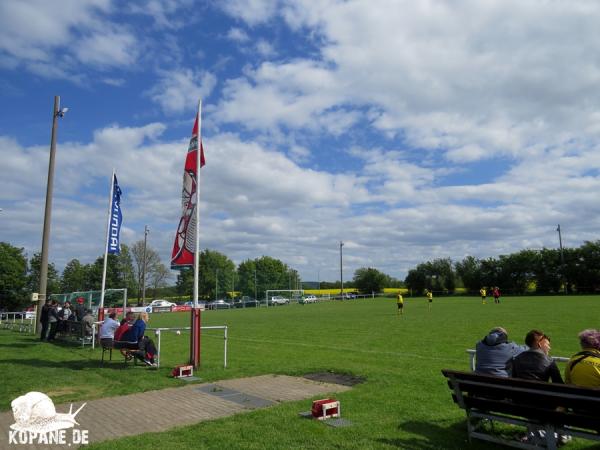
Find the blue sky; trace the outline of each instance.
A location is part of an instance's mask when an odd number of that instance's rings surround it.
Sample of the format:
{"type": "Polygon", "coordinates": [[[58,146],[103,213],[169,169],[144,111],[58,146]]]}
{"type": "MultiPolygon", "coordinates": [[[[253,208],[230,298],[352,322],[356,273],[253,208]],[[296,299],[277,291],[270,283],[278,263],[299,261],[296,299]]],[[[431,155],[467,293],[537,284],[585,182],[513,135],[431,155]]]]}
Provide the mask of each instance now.
{"type": "Polygon", "coordinates": [[[0,120],[0,240],[25,248],[29,255],[40,250],[53,99],[57,94],[69,111],[59,124],[50,260],[60,269],[73,257],[89,263],[103,253],[109,178],[114,166],[123,191],[123,242],[129,244],[143,238],[144,224],[150,227],[149,243],[168,264],[179,215],[182,169],[198,98],[203,98],[203,133],[207,162],[202,174],[201,215],[201,246],[221,251],[237,263],[263,255],[275,256],[298,270],[304,280],[338,280],[339,240],[344,240],[345,279],[360,267],[371,266],[401,279],[419,262],[435,258],[490,257],[527,248],[558,247],[556,225],[560,222],[566,247],[598,239],[600,96],[599,38],[600,4],[584,1],[390,1],[232,0],[225,2],[196,2],[189,0],[151,0],[126,3],[108,0],[9,0],[0,3],[0,92],[4,103],[0,120]]]}

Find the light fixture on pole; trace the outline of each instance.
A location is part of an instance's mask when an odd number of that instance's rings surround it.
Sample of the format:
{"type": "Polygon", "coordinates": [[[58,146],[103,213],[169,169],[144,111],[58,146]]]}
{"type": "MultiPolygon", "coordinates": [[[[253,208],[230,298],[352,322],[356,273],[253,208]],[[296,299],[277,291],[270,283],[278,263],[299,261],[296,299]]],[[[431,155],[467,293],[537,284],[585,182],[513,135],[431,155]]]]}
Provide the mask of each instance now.
{"type": "Polygon", "coordinates": [[[564,289],[565,294],[568,294],[567,285],[565,274],[565,265],[563,247],[562,242],[561,227],[559,223],[556,230],[558,232],[561,261],[561,278],[563,283],[564,289]]]}
{"type": "Polygon", "coordinates": [[[320,282],[320,268],[319,268],[317,273],[318,283],[318,289],[320,290],[321,283],[320,282]]]}
{"type": "Polygon", "coordinates": [[[40,274],[38,300],[35,331],[38,332],[40,325],[42,307],[46,300],[48,261],[48,255],[50,236],[51,215],[52,209],[53,185],[55,163],[56,143],[58,124],[58,118],[64,116],[68,108],[60,109],[60,96],[54,96],[53,118],[48,173],[44,220],[40,269],[40,274]]]}
{"type": "Polygon", "coordinates": [[[340,243],[340,270],[341,290],[341,297],[343,300],[343,290],[344,292],[343,285],[343,248],[344,244],[341,240],[340,243]]]}

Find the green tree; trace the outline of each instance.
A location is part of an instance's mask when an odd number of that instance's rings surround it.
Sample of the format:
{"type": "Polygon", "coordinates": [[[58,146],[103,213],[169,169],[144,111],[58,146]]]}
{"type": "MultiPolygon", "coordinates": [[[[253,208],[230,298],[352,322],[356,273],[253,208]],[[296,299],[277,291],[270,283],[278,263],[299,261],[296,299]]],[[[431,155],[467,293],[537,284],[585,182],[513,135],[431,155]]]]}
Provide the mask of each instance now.
{"type": "MultiPolygon", "coordinates": [[[[217,251],[206,249],[200,253],[199,264],[199,281],[198,286],[199,297],[209,301],[218,298],[222,298],[231,287],[235,270],[235,265],[227,256],[217,251]]],[[[177,286],[179,294],[193,296],[193,268],[183,268],[179,273],[177,280],[177,286]]]]}
{"type": "Polygon", "coordinates": [[[536,292],[541,293],[556,293],[560,292],[562,283],[562,271],[561,267],[560,254],[559,250],[553,249],[547,249],[543,248],[540,252],[538,260],[533,269],[536,286],[536,292]]]}
{"type": "Polygon", "coordinates": [[[239,264],[237,271],[237,278],[236,289],[241,292],[243,296],[248,296],[253,298],[258,295],[259,290],[258,287],[258,283],[255,284],[255,279],[257,282],[256,264],[255,260],[246,260],[239,264]]]}
{"type": "Polygon", "coordinates": [[[61,279],[61,291],[64,293],[87,290],[87,284],[89,265],[82,265],[78,259],[73,259],[67,263],[63,271],[61,279]]]}
{"type": "Polygon", "coordinates": [[[390,277],[374,268],[360,268],[355,271],[353,279],[354,285],[362,294],[369,294],[373,292],[377,293],[382,292],[385,287],[390,283],[390,277]]]}
{"type": "Polygon", "coordinates": [[[24,253],[24,249],[15,247],[5,242],[0,242],[0,309],[5,309],[9,311],[19,310],[29,302],[27,288],[28,283],[27,268],[27,259],[24,253]]]}
{"type": "Polygon", "coordinates": [[[481,262],[477,259],[471,256],[468,256],[461,261],[455,264],[455,271],[457,275],[462,281],[465,288],[472,293],[478,292],[483,285],[481,279],[482,279],[481,268],[481,262]]]}
{"type": "Polygon", "coordinates": [[[143,275],[146,283],[146,288],[151,284],[150,280],[153,278],[153,271],[157,270],[161,270],[160,267],[162,265],[159,254],[152,248],[146,244],[146,247],[144,251],[144,240],[139,240],[132,245],[131,252],[134,272],[137,279],[137,289],[138,297],[141,297],[143,288],[142,283],[143,275]]]}
{"type": "Polygon", "coordinates": [[[159,288],[167,287],[169,279],[171,275],[171,271],[162,263],[159,263],[154,266],[150,272],[149,283],[152,288],[152,299],[157,298],[157,295],[159,288]]]}
{"type": "MultiPolygon", "coordinates": [[[[122,244],[120,254],[107,254],[107,265],[105,285],[105,289],[116,289],[127,288],[129,297],[136,285],[133,274],[133,269],[128,247],[122,244]]],[[[99,256],[89,267],[87,271],[88,276],[86,283],[86,290],[100,290],[102,285],[102,278],[104,263],[104,256],[99,256]]]]}
{"type": "MultiPolygon", "coordinates": [[[[39,292],[41,261],[41,253],[35,253],[29,262],[28,283],[28,288],[29,292],[39,292]]],[[[60,293],[60,278],[54,264],[49,262],[47,268],[47,281],[46,294],[47,298],[52,294],[60,293]]]]}
{"type": "Polygon", "coordinates": [[[453,292],[455,288],[455,280],[456,276],[454,272],[452,261],[448,258],[444,259],[437,259],[433,261],[419,264],[416,268],[410,270],[405,281],[407,287],[417,292],[421,292],[426,288],[435,291],[444,291],[453,292]]]}
{"type": "Polygon", "coordinates": [[[574,287],[579,292],[594,292],[600,289],[600,241],[591,242],[586,240],[582,246],[577,249],[564,249],[565,266],[565,272],[564,276],[569,287],[574,287]]]}

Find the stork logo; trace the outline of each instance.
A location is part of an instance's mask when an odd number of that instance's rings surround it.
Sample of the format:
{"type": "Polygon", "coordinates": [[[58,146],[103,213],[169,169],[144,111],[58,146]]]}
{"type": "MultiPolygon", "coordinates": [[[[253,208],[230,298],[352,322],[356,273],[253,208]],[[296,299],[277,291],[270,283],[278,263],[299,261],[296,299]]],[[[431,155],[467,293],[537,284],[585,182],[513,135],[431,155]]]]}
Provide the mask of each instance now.
{"type": "Polygon", "coordinates": [[[40,392],[30,392],[13,400],[11,406],[15,422],[11,427],[8,438],[11,445],[30,445],[34,444],[65,445],[83,445],[88,444],[88,430],[83,430],[74,427],[79,425],[75,418],[85,405],[85,404],[72,413],[72,404],[68,413],[57,413],[53,402],[47,395],[40,392]],[[72,427],[71,433],[66,431],[72,427]]]}

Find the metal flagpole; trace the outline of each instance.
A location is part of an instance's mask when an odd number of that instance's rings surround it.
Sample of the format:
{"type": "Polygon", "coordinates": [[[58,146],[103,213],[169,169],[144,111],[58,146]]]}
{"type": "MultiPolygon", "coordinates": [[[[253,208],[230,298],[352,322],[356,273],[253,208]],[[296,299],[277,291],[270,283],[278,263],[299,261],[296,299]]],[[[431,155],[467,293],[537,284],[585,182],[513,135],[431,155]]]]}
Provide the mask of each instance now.
{"type": "Polygon", "coordinates": [[[111,179],[110,188],[110,192],[108,206],[108,212],[105,243],[104,259],[102,280],[101,289],[101,295],[98,313],[98,320],[101,321],[104,319],[104,310],[103,312],[104,305],[105,287],[106,281],[107,261],[108,247],[108,243],[110,235],[110,231],[111,213],[114,190],[115,169],[113,168],[111,179]]]}
{"type": "Polygon", "coordinates": [[[196,201],[195,216],[196,220],[195,233],[194,273],[193,305],[191,316],[191,331],[190,336],[191,340],[190,351],[191,349],[190,362],[196,370],[200,364],[201,319],[200,312],[198,305],[199,271],[200,245],[199,241],[200,217],[199,211],[200,207],[200,199],[201,161],[202,142],[201,129],[201,110],[202,102],[200,99],[198,103],[197,120],[197,140],[196,173],[196,201]]]}
{"type": "Polygon", "coordinates": [[[198,308],[198,295],[199,273],[199,266],[200,246],[199,239],[200,201],[199,201],[201,173],[201,112],[202,100],[199,100],[198,105],[197,118],[198,116],[197,145],[196,174],[196,206],[195,210],[196,214],[195,241],[194,268],[194,308],[198,308]]]}

